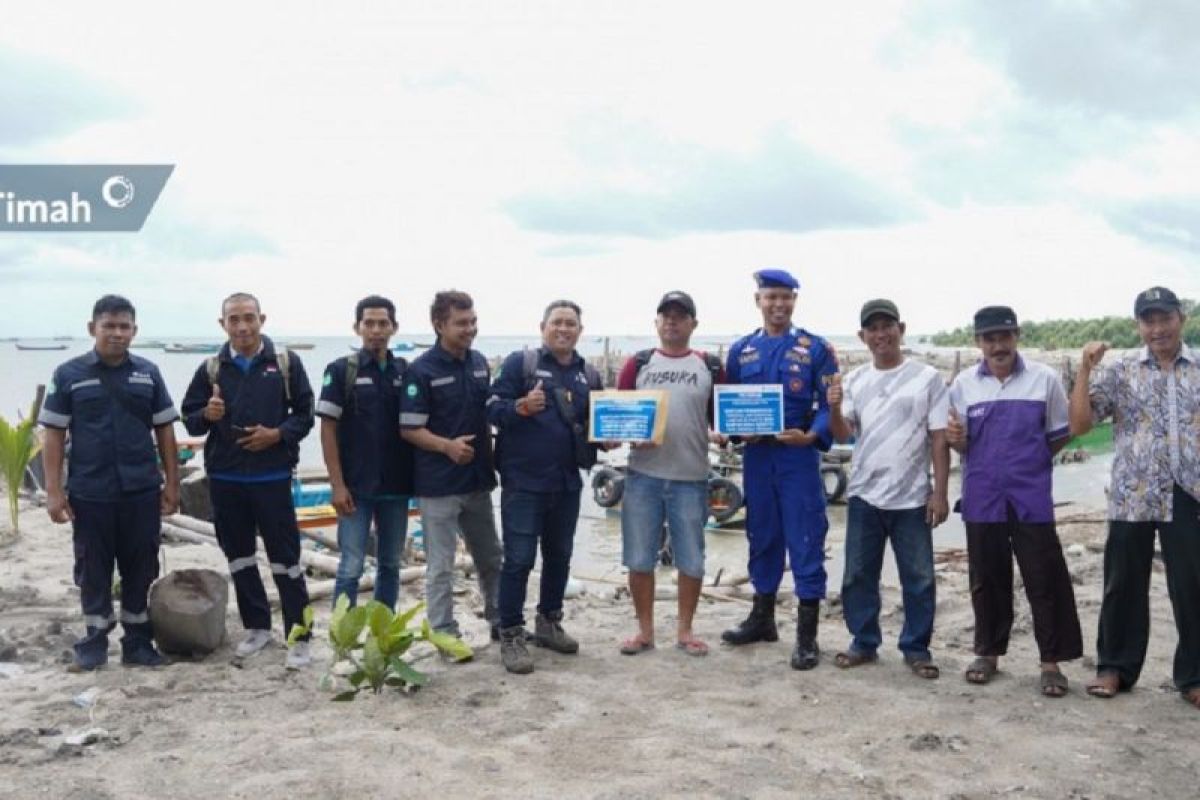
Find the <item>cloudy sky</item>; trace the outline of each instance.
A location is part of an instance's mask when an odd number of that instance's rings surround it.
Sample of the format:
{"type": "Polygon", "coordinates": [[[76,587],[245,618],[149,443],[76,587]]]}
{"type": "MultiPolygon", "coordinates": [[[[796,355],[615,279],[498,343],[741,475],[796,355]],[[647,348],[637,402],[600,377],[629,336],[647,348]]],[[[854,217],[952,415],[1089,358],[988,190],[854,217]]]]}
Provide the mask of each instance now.
{"type": "Polygon", "coordinates": [[[1130,313],[1135,292],[1156,283],[1200,299],[1200,5],[1189,0],[1039,0],[835,3],[455,2],[367,4],[205,4],[197,5],[71,2],[11,4],[0,30],[0,163],[173,163],[177,168],[140,234],[0,234],[3,336],[79,332],[94,298],[107,290],[127,293],[139,307],[143,335],[214,334],[219,299],[235,289],[258,293],[276,333],[345,334],[356,298],[377,291],[397,299],[404,330],[423,331],[432,292],[453,286],[475,294],[483,334],[528,333],[549,299],[576,298],[591,333],[648,333],[659,294],[680,287],[695,295],[703,329],[726,334],[755,327],[751,272],[768,265],[790,268],[802,282],[798,320],[814,332],[850,333],[860,304],[872,295],[895,298],[914,332],[964,325],[978,305],[1008,302],[1026,319],[1130,313]]]}

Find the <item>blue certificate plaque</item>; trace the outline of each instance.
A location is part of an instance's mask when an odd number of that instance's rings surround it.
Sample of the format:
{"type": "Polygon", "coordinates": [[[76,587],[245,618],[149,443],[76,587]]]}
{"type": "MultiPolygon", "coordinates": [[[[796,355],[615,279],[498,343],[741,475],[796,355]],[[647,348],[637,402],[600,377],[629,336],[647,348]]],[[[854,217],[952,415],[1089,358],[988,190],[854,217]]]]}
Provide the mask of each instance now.
{"type": "Polygon", "coordinates": [[[715,426],[717,433],[725,435],[756,436],[777,434],[783,430],[783,387],[779,384],[747,384],[743,385],[718,385],[714,389],[715,426]]]}
{"type": "Polygon", "coordinates": [[[589,440],[595,442],[653,442],[661,444],[666,422],[666,393],[661,391],[614,391],[592,392],[589,396],[589,440]]]}

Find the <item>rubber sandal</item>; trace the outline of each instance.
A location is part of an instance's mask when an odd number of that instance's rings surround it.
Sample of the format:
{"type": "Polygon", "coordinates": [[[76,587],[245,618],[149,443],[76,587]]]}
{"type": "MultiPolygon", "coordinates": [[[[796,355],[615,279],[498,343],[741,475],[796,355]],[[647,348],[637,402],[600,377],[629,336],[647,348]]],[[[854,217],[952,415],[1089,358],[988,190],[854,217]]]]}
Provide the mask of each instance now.
{"type": "Polygon", "coordinates": [[[654,642],[647,642],[636,636],[624,641],[620,646],[619,650],[622,655],[637,655],[655,649],[654,642]]]}
{"type": "Polygon", "coordinates": [[[1117,672],[1109,670],[1105,670],[1097,674],[1086,686],[1086,693],[1090,696],[1102,699],[1112,699],[1120,690],[1120,679],[1117,672]]]}
{"type": "Polygon", "coordinates": [[[699,657],[707,656],[709,651],[708,645],[701,640],[693,638],[687,641],[677,641],[674,647],[690,656],[699,657]]]}
{"type": "Polygon", "coordinates": [[[1066,676],[1059,671],[1051,671],[1043,670],[1040,675],[1039,684],[1040,691],[1043,696],[1051,698],[1060,698],[1065,696],[1068,692],[1068,680],[1066,676]]]}
{"type": "Polygon", "coordinates": [[[905,660],[907,665],[913,674],[921,678],[929,680],[938,679],[940,676],[940,669],[932,660],[917,659],[912,660],[905,660]]]}
{"type": "Polygon", "coordinates": [[[978,685],[988,684],[999,670],[996,662],[986,657],[978,657],[971,663],[965,671],[964,676],[968,682],[978,685]]]}
{"type": "Polygon", "coordinates": [[[834,660],[835,665],[843,669],[847,669],[860,666],[871,663],[875,663],[878,659],[877,653],[864,653],[852,650],[846,650],[836,654],[834,660]]]}

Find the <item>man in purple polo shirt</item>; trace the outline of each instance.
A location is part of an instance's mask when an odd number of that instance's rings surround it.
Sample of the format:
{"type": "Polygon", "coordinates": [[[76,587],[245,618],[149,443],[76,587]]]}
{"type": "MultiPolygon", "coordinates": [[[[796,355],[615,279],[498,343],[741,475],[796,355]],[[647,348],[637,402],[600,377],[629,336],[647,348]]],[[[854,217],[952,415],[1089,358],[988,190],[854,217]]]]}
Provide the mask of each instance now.
{"type": "Polygon", "coordinates": [[[1006,653],[1013,620],[1013,559],[1014,553],[1025,585],[1041,660],[1040,692],[1047,697],[1065,696],[1069,684],[1057,664],[1082,656],[1082,637],[1070,578],[1055,527],[1052,494],[1053,457],[1069,440],[1067,396],[1056,373],[1044,365],[1024,361],[1017,352],[1020,330],[1015,313],[1005,306],[988,306],[975,313],[974,337],[983,357],[977,369],[961,372],[951,387],[947,443],[962,455],[963,481],[961,509],[966,528],[971,595],[975,618],[975,659],[964,674],[969,683],[985,684],[998,672],[998,658],[1006,653]]]}

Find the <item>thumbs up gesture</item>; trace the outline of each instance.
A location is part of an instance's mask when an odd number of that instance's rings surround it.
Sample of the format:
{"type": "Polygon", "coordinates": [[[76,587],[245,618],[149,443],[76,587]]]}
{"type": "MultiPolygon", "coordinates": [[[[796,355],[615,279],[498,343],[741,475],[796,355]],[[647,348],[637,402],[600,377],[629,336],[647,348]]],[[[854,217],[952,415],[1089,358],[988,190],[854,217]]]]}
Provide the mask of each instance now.
{"type": "Polygon", "coordinates": [[[966,429],[957,412],[952,406],[949,411],[946,433],[946,439],[949,444],[957,449],[965,447],[967,440],[967,434],[966,429]]]}
{"type": "Polygon", "coordinates": [[[221,396],[220,388],[218,384],[213,384],[212,389],[212,394],[203,411],[203,418],[210,422],[216,422],[222,419],[225,414],[225,404],[221,396]]]}
{"type": "Polygon", "coordinates": [[[843,389],[841,383],[841,373],[834,373],[830,378],[830,382],[826,394],[826,398],[828,403],[831,408],[839,408],[843,400],[843,389]]]}
{"type": "Polygon", "coordinates": [[[546,408],[546,397],[543,387],[543,382],[540,378],[534,387],[522,399],[522,410],[525,415],[530,416],[537,414],[546,408]]]}

